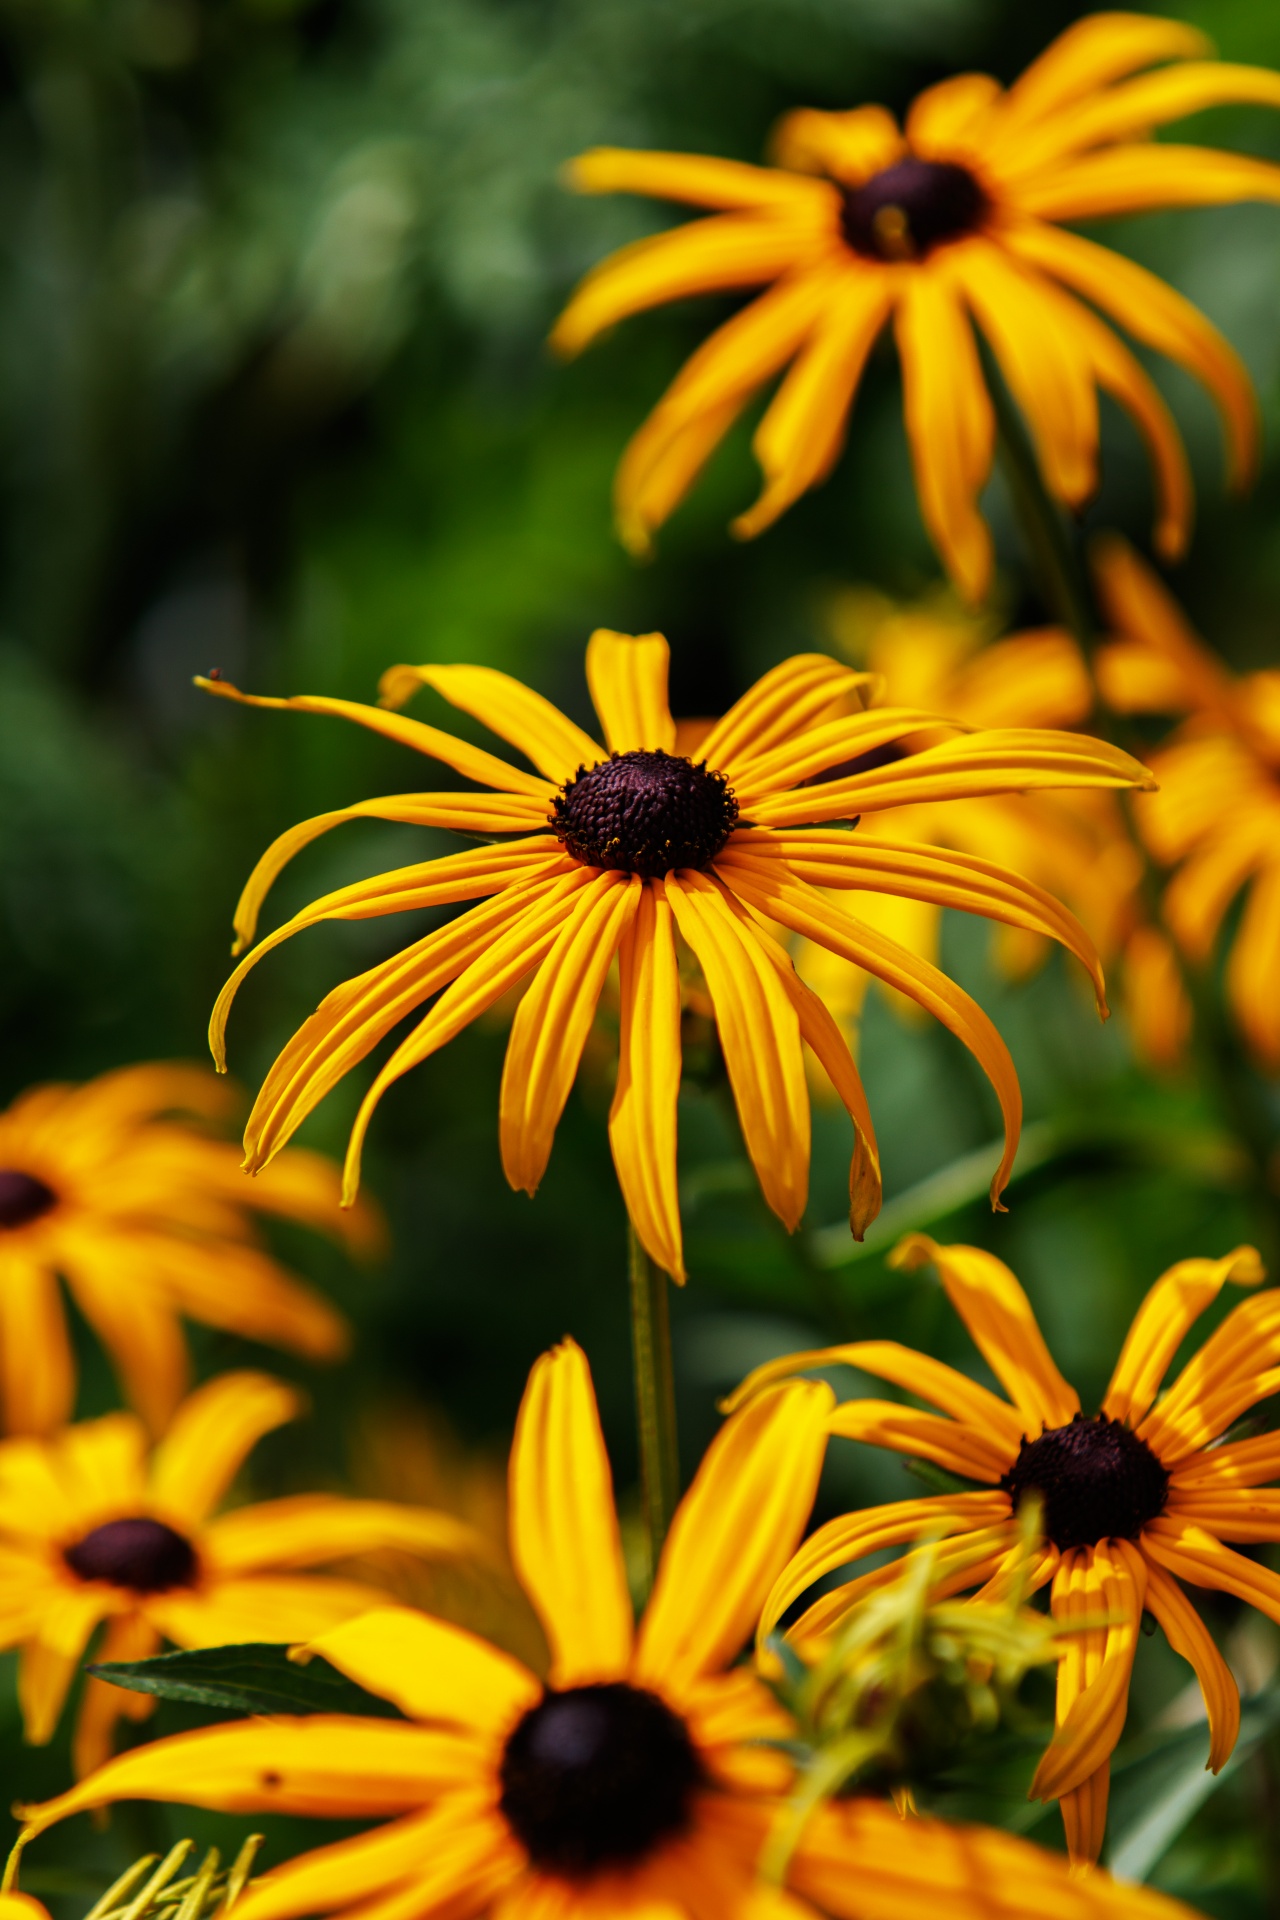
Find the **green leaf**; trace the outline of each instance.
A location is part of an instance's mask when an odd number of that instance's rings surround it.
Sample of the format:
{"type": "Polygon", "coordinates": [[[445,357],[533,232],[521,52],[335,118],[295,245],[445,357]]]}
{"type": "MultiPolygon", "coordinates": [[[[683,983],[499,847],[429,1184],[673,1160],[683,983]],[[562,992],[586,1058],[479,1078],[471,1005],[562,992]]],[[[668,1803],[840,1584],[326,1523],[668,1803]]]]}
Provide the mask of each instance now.
{"type": "Polygon", "coordinates": [[[1242,1703],[1240,1736],[1234,1751],[1218,1776],[1207,1772],[1208,1732],[1204,1722],[1170,1735],[1148,1736],[1114,1760],[1109,1831],[1108,1866],[1119,1879],[1143,1882],[1200,1807],[1249,1756],[1258,1743],[1280,1724],[1280,1687],[1274,1687],[1242,1703]]]}
{"type": "Polygon", "coordinates": [[[286,1644],[254,1643],[202,1649],[176,1651],[133,1662],[109,1662],[88,1666],[88,1673],[118,1687],[160,1697],[248,1715],[331,1713],[404,1718],[392,1704],[358,1686],[318,1656],[303,1664],[289,1659],[286,1644]]]}

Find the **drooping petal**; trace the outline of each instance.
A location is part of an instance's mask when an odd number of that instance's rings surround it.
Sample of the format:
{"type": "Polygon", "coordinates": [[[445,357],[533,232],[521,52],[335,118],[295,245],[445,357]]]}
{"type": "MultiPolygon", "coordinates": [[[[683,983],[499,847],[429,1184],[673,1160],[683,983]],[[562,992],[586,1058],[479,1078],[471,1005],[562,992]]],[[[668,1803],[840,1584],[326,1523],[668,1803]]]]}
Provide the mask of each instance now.
{"type": "Polygon", "coordinates": [[[405,1607],[386,1607],[340,1626],[311,1643],[310,1648],[363,1687],[387,1699],[416,1721],[458,1726],[487,1734],[503,1731],[538,1701],[542,1688],[531,1673],[511,1657],[466,1630],[405,1607]]]}
{"type": "Polygon", "coordinates": [[[869,266],[863,273],[846,275],[825,316],[817,323],[758,426],[751,445],[766,479],[759,501],[733,521],[731,529],[737,538],[752,538],[774,523],[793,502],[827,476],[842,450],[847,418],[871,348],[892,307],[891,278],[869,266]]]}
{"type": "Polygon", "coordinates": [[[643,886],[636,912],[620,940],[620,1027],[618,1076],[609,1118],[609,1134],[615,1167],[629,1216],[648,1255],[680,1283],[684,1275],[677,1175],[677,1107],[682,1064],[680,983],[671,906],[661,885],[654,883],[643,886]]]}
{"type": "Polygon", "coordinates": [[[1226,983],[1228,999],[1245,1038],[1264,1068],[1273,1074],[1280,1069],[1280,1009],[1275,991],[1276,956],[1280,951],[1280,861],[1275,860],[1274,855],[1251,888],[1227,962],[1226,983]]]}
{"type": "MultiPolygon", "coordinates": [[[[190,1378],[187,1351],[175,1309],[178,1303],[158,1268],[179,1267],[192,1274],[222,1256],[222,1248],[212,1243],[195,1243],[189,1248],[168,1234],[115,1234],[88,1219],[65,1228],[60,1235],[63,1273],[76,1304],[108,1351],[130,1402],[139,1409],[153,1434],[163,1432],[180,1401],[190,1378]]],[[[285,1280],[272,1260],[258,1253],[260,1266],[294,1294],[305,1290],[285,1280]]],[[[329,1323],[338,1317],[315,1296],[306,1295],[329,1323]]],[[[229,1265],[241,1263],[241,1248],[228,1254],[229,1265]]]]}
{"type": "MultiPolygon", "coordinates": [[[[1128,1541],[1116,1541],[1080,1552],[1078,1561],[1064,1558],[1063,1568],[1071,1567],[1072,1600],[1083,1600],[1082,1616],[1092,1613],[1107,1622],[1102,1628],[1086,1629],[1082,1681],[1075,1669],[1063,1678],[1066,1662],[1060,1662],[1056,1732],[1040,1763],[1028,1793],[1035,1799],[1059,1798],[1080,1787],[1108,1763],[1123,1725],[1132,1668],[1146,1592],[1146,1562],[1128,1541]],[[1100,1633],[1103,1641],[1096,1672],[1090,1672],[1093,1639],[1100,1633]],[[1072,1576],[1083,1561],[1083,1577],[1078,1588],[1072,1576]]],[[[1065,1573],[1061,1568],[1055,1583],[1055,1600],[1065,1573]]]]}
{"type": "Polygon", "coordinates": [[[312,1715],[244,1721],[201,1729],[144,1745],[111,1761],[91,1777],[53,1800],[20,1809],[29,1833],[37,1833],[72,1814],[126,1799],[160,1800],[236,1812],[286,1812],[322,1817],[368,1818],[418,1809],[431,1797],[475,1776],[474,1747],[457,1735],[392,1722],[343,1716],[312,1715]]]}
{"type": "Polygon", "coordinates": [[[113,1609],[113,1595],[103,1584],[62,1587],[44,1597],[38,1631],[21,1649],[17,1689],[27,1742],[42,1746],[53,1736],[70,1683],[75,1677],[91,1635],[101,1619],[113,1609]]]}
{"type": "Polygon", "coordinates": [[[468,713],[527,756],[545,777],[560,786],[584,764],[589,766],[605,757],[597,743],[547,699],[512,676],[489,667],[465,665],[428,665],[396,665],[385,671],[379,682],[379,704],[389,708],[400,708],[421,684],[432,688],[454,706],[468,713]]]}
{"type": "Polygon", "coordinates": [[[829,1387],[818,1383],[793,1383],[764,1394],[726,1422],[713,1441],[675,1517],[660,1561],[653,1593],[641,1625],[634,1667],[636,1678],[678,1690],[730,1664],[752,1631],[765,1597],[801,1537],[815,1495],[826,1447],[826,1423],[835,1399],[829,1387]]]}
{"type": "Polygon", "coordinates": [[[236,703],[255,707],[326,714],[346,719],[448,765],[461,775],[503,793],[528,795],[539,801],[549,796],[547,780],[525,772],[452,735],[386,710],[355,702],[319,696],[268,697],[245,694],[228,681],[197,678],[196,682],[203,690],[236,703]]]}
{"type": "Polygon", "coordinates": [[[1280,1576],[1220,1542],[1208,1529],[1166,1513],[1148,1524],[1141,1537],[1142,1552],[1171,1574],[1192,1585],[1231,1594],[1280,1624],[1280,1576]]]}
{"type": "MultiPolygon", "coordinates": [[[[85,1681],[72,1740],[72,1759],[75,1778],[80,1780],[110,1758],[115,1727],[122,1717],[139,1723],[149,1717],[157,1704],[153,1697],[129,1691],[90,1676],[85,1681]]],[[[160,1635],[142,1614],[128,1613],[111,1619],[95,1656],[99,1662],[129,1662],[149,1657],[159,1650],[160,1635]]]]}
{"type": "Polygon", "coordinates": [[[1102,1403],[1103,1413],[1136,1427],[1152,1406],[1168,1368],[1190,1327],[1226,1284],[1253,1287],[1266,1277],[1255,1249],[1242,1246],[1220,1260],[1193,1258],[1175,1264],[1152,1286],[1134,1318],[1102,1403]]]}
{"type": "Polygon", "coordinates": [[[960,1424],[952,1420],[887,1401],[856,1399],[841,1403],[830,1419],[831,1434],[891,1449],[930,1461],[964,1477],[994,1484],[999,1481],[1009,1465],[1006,1455],[960,1424]]]}
{"type": "Polygon", "coordinates": [[[212,1565],[221,1572],[240,1574],[261,1570],[306,1567],[389,1548],[429,1558],[486,1557],[485,1541],[474,1529],[448,1513],[399,1503],[316,1493],[288,1496],[232,1511],[206,1526],[201,1543],[212,1565]]]}
{"type": "Polygon", "coordinates": [[[1205,384],[1220,409],[1228,444],[1228,469],[1234,486],[1244,486],[1256,467],[1259,430],[1257,404],[1250,378],[1234,349],[1197,308],[1153,273],[1114,251],[1042,221],[1025,221],[1009,227],[1006,242],[1017,254],[1070,285],[1109,314],[1140,342],[1168,356],[1205,384]]]}
{"type": "Polygon", "coordinates": [[[951,1301],[989,1365],[1027,1421],[1029,1435],[1068,1424],[1080,1409],[1079,1395],[1061,1376],[1046,1346],[1025,1293],[1008,1266],[983,1249],[961,1246],[941,1246],[924,1234],[910,1234],[900,1242],[890,1257],[892,1265],[909,1271],[925,1263],[934,1265],[951,1301]]]}
{"type": "Polygon", "coordinates": [[[552,1651],[551,1685],[565,1687],[621,1679],[631,1656],[633,1619],[609,1465],[587,1360],[575,1342],[568,1340],[535,1362],[519,1412],[510,1465],[511,1548],[515,1568],[538,1613],[552,1651]]]}
{"type": "Polygon", "coordinates": [[[1139,363],[1114,332],[1077,301],[1070,300],[1071,323],[1090,360],[1094,379],[1130,416],[1145,443],[1154,471],[1156,506],[1152,537],[1155,550],[1168,561],[1181,557],[1189,542],[1194,510],[1194,496],[1186,451],[1168,405],[1139,363]]]}
{"type": "Polygon", "coordinates": [[[249,1452],[264,1434],[299,1416],[306,1402],[297,1389],[259,1372],[239,1371],[218,1376],[200,1387],[186,1399],[151,1458],[150,1489],[153,1502],[180,1522],[202,1522],[224,1495],[249,1452]]]}
{"type": "Polygon", "coordinates": [[[795,654],[764,674],[711,727],[699,744],[699,755],[734,782],[742,768],[837,713],[860,710],[882,684],[878,675],[854,670],[825,654],[795,654]]]}
{"type": "Polygon", "coordinates": [[[586,666],[588,682],[610,753],[621,754],[641,749],[674,751],[674,726],[668,702],[669,645],[661,633],[633,636],[601,628],[593,632],[587,647],[586,666]]]}
{"type": "Polygon", "coordinates": [[[707,407],[687,419],[666,414],[660,404],[629,441],[616,470],[613,493],[615,524],[620,543],[634,556],[645,559],[653,555],[653,534],[675,511],[751,397],[748,389],[738,389],[728,398],[707,407]]]}
{"type": "Polygon", "coordinates": [[[905,419],[923,520],[961,594],[972,603],[986,595],[992,566],[991,536],[977,508],[977,497],[990,469],[994,440],[994,417],[969,323],[958,295],[942,273],[926,268],[905,276],[900,284],[896,316],[896,336],[903,370],[905,419]]]}
{"type": "Polygon", "coordinates": [[[75,1397],[75,1371],[56,1274],[40,1261],[13,1250],[0,1254],[0,1396],[3,1402],[4,1430],[11,1434],[44,1433],[56,1429],[70,1417],[75,1397]]]}
{"type": "Polygon", "coordinates": [[[666,889],[679,930],[700,963],[712,1000],[721,1043],[744,1138],[766,1200],[791,1231],[799,1224],[807,1197],[810,1125],[798,1016],[767,954],[735,901],[711,876],[689,870],[667,876],[666,889]]]}
{"type": "Polygon", "coordinates": [[[637,876],[614,872],[596,873],[577,895],[574,907],[540,965],[516,1012],[506,1053],[499,1102],[501,1152],[504,1171],[512,1188],[534,1194],[546,1169],[554,1138],[595,1014],[596,1004],[624,932],[634,917],[644,886],[637,876]]]}
{"type": "Polygon", "coordinates": [[[1229,1758],[1238,1737],[1240,1722],[1240,1698],[1237,1683],[1198,1612],[1173,1579],[1148,1559],[1146,1567],[1145,1605],[1159,1623],[1171,1647],[1192,1665],[1200,1684],[1208,1717],[1210,1738],[1209,1769],[1216,1774],[1229,1758]]]}

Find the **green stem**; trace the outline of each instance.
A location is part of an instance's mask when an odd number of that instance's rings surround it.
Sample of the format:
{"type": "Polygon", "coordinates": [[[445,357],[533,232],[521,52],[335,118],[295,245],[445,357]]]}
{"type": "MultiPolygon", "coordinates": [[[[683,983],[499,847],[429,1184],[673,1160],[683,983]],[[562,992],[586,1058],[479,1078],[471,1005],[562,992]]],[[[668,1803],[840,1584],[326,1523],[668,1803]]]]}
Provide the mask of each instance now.
{"type": "Polygon", "coordinates": [[[679,1470],[667,1275],[649,1258],[629,1220],[629,1266],[632,1342],[643,1505],[650,1555],[650,1577],[655,1569],[679,1496],[679,1470]]]}
{"type": "MultiPolygon", "coordinates": [[[[1228,1030],[1207,975],[1191,967],[1162,917],[1162,878],[1155,871],[1128,804],[1121,808],[1131,840],[1143,862],[1143,889],[1150,918],[1166,932],[1193,1015],[1195,1064],[1228,1130],[1239,1140],[1247,1156],[1263,1258],[1273,1273],[1280,1258],[1280,1198],[1272,1184],[1273,1128],[1262,1092],[1228,1030]]],[[[1089,656],[1099,636],[1090,585],[1073,532],[1046,487],[1020,417],[998,377],[989,380],[996,418],[999,456],[1018,521],[1047,602],[1089,656]]]]}

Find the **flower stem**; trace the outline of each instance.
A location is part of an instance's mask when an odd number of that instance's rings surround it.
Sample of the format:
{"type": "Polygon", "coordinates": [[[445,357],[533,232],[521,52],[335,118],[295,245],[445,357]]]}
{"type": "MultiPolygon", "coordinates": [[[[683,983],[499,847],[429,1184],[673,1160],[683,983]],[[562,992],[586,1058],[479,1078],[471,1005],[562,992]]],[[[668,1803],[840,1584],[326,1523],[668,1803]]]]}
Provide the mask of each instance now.
{"type": "Polygon", "coordinates": [[[989,381],[997,427],[997,448],[1001,469],[1008,487],[1019,527],[1040,578],[1041,588],[1056,615],[1088,655],[1096,644],[1097,632],[1090,591],[1073,534],[1062,512],[1045,487],[1032,446],[1015,407],[999,377],[989,381]]]}
{"type": "Polygon", "coordinates": [[[649,1258],[630,1220],[628,1224],[631,1322],[643,1507],[650,1554],[650,1575],[652,1579],[679,1495],[679,1470],[667,1275],[649,1258]]]}

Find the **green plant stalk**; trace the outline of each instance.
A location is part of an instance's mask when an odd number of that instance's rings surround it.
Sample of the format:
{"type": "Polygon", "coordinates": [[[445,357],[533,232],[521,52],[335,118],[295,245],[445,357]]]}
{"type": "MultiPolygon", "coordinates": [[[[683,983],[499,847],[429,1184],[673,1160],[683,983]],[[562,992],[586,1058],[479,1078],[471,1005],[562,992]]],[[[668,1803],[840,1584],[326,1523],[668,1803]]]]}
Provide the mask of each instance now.
{"type": "MultiPolygon", "coordinates": [[[[1206,973],[1191,967],[1162,916],[1160,881],[1127,803],[1120,807],[1132,842],[1143,863],[1143,887],[1151,917],[1166,933],[1191,1007],[1195,1061],[1203,1082],[1209,1087],[1225,1126],[1243,1145],[1249,1164],[1263,1260],[1271,1274],[1280,1270],[1280,1196],[1272,1182],[1271,1167],[1275,1144],[1268,1114],[1247,1065],[1227,1029],[1206,973]]],[[[1074,533],[1059,506],[1049,494],[1021,420],[999,377],[988,379],[996,419],[998,455],[1020,529],[1047,602],[1078,643],[1091,665],[1098,635],[1090,585],[1074,533]]]]}
{"type": "Polygon", "coordinates": [[[643,1507],[652,1579],[679,1496],[679,1469],[667,1275],[648,1256],[632,1223],[628,1221],[631,1330],[643,1507]]]}

